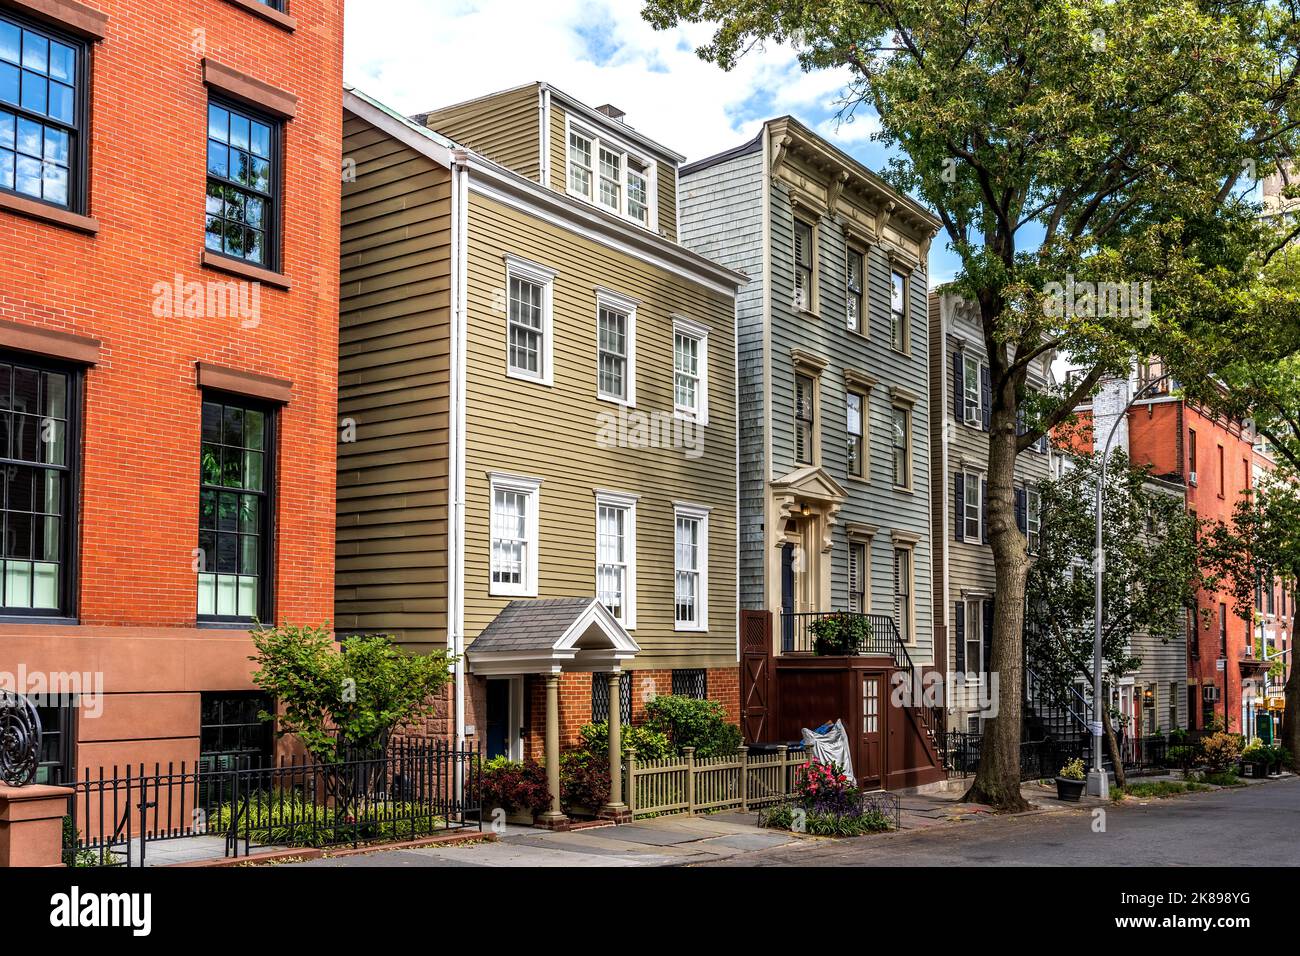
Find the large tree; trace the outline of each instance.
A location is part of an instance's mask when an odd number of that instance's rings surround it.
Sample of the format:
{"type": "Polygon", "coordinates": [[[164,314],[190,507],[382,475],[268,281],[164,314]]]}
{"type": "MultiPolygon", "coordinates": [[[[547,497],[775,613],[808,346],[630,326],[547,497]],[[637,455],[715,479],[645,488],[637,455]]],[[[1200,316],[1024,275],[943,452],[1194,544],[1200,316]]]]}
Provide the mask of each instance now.
{"type": "MultiPolygon", "coordinates": [[[[1184,633],[1187,608],[1193,606],[1202,578],[1196,519],[1186,511],[1182,494],[1152,482],[1146,469],[1132,467],[1123,452],[1113,454],[1108,465],[1102,533],[1107,555],[1102,595],[1107,612],[1103,622],[1103,679],[1109,688],[1139,669],[1143,660],[1133,652],[1138,638],[1145,636],[1161,639],[1184,633]]],[[[1040,483],[1042,522],[1041,542],[1029,576],[1026,640],[1029,659],[1057,702],[1069,702],[1074,684],[1093,685],[1095,567],[1094,562],[1096,492],[1101,455],[1071,456],[1071,466],[1059,477],[1040,483]]],[[[1099,709],[1118,784],[1124,786],[1123,769],[1109,707],[1099,709]]]]}
{"type": "Polygon", "coordinates": [[[1269,172],[1280,156],[1295,155],[1299,74],[1297,0],[837,0],[646,0],[643,16],[658,28],[686,21],[718,25],[701,55],[728,69],[754,45],[770,40],[795,45],[806,68],[848,67],[853,78],[841,112],[846,118],[864,105],[880,116],[882,142],[899,156],[886,173],[895,186],[918,196],[935,210],[960,263],[955,289],[979,308],[992,382],[987,516],[997,577],[991,668],[1000,674],[1000,715],[989,723],[980,768],[967,797],[1007,809],[1023,808],[1019,779],[1024,600],[1030,563],[1013,515],[1015,457],[1072,414],[1106,374],[1126,372],[1135,356],[1167,353],[1209,309],[1220,314],[1255,281],[1267,231],[1241,194],[1244,178],[1269,172]],[[1150,313],[1052,297],[1073,277],[1078,282],[1153,282],[1150,313]],[[1030,396],[1025,382],[1031,362],[1054,351],[1066,355],[1084,371],[1050,396],[1030,396]]]}

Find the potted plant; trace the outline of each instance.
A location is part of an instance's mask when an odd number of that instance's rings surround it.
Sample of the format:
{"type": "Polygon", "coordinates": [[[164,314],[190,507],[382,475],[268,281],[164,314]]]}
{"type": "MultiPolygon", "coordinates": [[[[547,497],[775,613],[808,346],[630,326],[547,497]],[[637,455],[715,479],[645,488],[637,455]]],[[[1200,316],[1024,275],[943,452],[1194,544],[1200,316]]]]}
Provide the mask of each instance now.
{"type": "Polygon", "coordinates": [[[1292,763],[1292,754],[1286,746],[1279,744],[1275,744],[1270,748],[1273,760],[1271,766],[1271,772],[1275,774],[1280,774],[1292,763]]]}
{"type": "Polygon", "coordinates": [[[1266,745],[1262,741],[1254,740],[1242,752],[1241,757],[1243,768],[1248,769],[1250,777],[1258,779],[1267,777],[1272,759],[1272,748],[1266,745]]]}
{"type": "Polygon", "coordinates": [[[866,637],[867,625],[866,619],[859,615],[840,612],[836,612],[815,620],[808,626],[813,638],[813,652],[818,656],[843,656],[855,654],[866,637]]]}
{"type": "Polygon", "coordinates": [[[1057,789],[1058,799],[1070,802],[1079,802],[1083,793],[1085,782],[1085,775],[1083,762],[1082,758],[1074,758],[1061,767],[1055,779],[1057,789]]]}

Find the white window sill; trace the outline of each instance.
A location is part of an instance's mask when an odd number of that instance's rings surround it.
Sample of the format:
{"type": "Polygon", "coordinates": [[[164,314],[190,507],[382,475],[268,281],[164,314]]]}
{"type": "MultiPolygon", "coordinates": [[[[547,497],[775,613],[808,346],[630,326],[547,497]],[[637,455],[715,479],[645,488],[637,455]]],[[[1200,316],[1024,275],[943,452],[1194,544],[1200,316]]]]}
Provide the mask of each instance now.
{"type": "Polygon", "coordinates": [[[553,386],[553,382],[550,378],[531,375],[520,371],[514,370],[508,368],[506,374],[508,378],[533,384],[549,388],[553,386]]]}

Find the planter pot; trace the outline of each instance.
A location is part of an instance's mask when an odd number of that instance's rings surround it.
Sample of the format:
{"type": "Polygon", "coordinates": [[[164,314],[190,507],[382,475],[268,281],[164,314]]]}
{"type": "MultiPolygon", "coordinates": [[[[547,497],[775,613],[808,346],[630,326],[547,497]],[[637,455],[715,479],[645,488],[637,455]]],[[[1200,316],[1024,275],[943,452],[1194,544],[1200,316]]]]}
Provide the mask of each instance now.
{"type": "Polygon", "coordinates": [[[1249,764],[1251,777],[1257,779],[1267,778],[1269,768],[1266,763],[1258,762],[1249,764]]]}
{"type": "Polygon", "coordinates": [[[1058,799],[1070,802],[1079,802],[1085,788],[1085,781],[1068,779],[1057,777],[1055,779],[1057,789],[1058,799]]]}

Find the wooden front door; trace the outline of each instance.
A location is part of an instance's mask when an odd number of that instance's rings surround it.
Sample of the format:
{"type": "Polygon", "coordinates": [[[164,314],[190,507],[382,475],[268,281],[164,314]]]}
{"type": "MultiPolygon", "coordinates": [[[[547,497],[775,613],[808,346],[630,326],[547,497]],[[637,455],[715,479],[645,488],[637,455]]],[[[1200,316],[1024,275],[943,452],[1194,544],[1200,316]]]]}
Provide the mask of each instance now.
{"type": "Polygon", "coordinates": [[[858,744],[855,755],[855,772],[863,789],[872,789],[880,787],[883,773],[882,748],[885,731],[887,685],[884,672],[860,672],[860,700],[858,717],[859,725],[858,744]]]}

